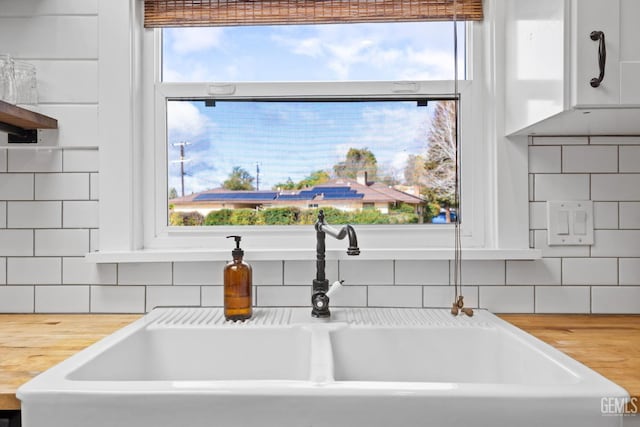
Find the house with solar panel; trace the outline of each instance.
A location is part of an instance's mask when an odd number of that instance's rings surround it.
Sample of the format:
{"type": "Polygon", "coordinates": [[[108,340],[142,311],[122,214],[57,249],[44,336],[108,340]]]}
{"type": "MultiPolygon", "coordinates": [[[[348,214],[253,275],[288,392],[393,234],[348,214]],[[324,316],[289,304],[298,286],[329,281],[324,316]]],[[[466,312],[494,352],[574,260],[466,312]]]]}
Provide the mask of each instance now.
{"type": "Polygon", "coordinates": [[[389,213],[390,208],[401,204],[412,205],[416,214],[421,214],[426,200],[419,197],[378,182],[367,182],[365,176],[358,179],[337,178],[316,186],[300,190],[289,190],[275,191],[271,190],[257,191],[234,191],[218,188],[170,200],[169,203],[173,205],[174,212],[191,212],[196,211],[204,216],[213,211],[223,209],[264,209],[278,207],[297,207],[301,209],[332,207],[346,211],[353,211],[374,208],[385,214],[389,213]]]}

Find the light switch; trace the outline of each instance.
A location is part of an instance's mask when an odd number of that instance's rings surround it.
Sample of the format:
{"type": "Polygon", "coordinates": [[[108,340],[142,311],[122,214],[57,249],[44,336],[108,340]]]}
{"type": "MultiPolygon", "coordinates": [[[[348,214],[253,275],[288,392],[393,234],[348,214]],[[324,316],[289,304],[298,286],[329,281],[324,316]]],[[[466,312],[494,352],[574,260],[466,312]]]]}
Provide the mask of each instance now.
{"type": "Polygon", "coordinates": [[[558,235],[569,235],[569,211],[565,210],[559,210],[558,213],[558,220],[555,230],[558,235]]]}
{"type": "Polygon", "coordinates": [[[587,212],[579,210],[574,212],[574,234],[583,236],[586,235],[587,229],[587,212]]]}
{"type": "Polygon", "coordinates": [[[594,240],[593,223],[593,203],[590,201],[547,201],[548,241],[549,246],[558,245],[592,245],[594,240]]]}

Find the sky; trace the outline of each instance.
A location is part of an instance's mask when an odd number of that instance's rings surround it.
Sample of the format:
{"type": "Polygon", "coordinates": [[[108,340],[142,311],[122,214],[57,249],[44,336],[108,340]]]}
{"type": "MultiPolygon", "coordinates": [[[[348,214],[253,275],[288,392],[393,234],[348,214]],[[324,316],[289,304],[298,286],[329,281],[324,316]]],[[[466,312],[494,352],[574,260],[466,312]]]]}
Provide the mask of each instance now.
{"type": "MultiPolygon", "coordinates": [[[[315,103],[217,102],[214,108],[195,101],[168,101],[168,128],[169,186],[180,190],[179,142],[189,142],[185,149],[185,194],[220,187],[234,166],[241,166],[255,176],[257,162],[260,168],[260,189],[267,189],[290,178],[297,182],[317,169],[329,169],[344,157],[349,148],[370,148],[385,172],[400,173],[409,154],[417,154],[426,150],[425,138],[433,106],[417,108],[415,102],[315,103]]],[[[317,81],[428,80],[449,80],[453,78],[453,23],[395,23],[391,24],[357,24],[163,29],[163,80],[169,82],[317,81]]],[[[463,46],[464,36],[459,29],[458,44],[463,46]]],[[[459,46],[460,56],[465,50],[459,46]]]]}

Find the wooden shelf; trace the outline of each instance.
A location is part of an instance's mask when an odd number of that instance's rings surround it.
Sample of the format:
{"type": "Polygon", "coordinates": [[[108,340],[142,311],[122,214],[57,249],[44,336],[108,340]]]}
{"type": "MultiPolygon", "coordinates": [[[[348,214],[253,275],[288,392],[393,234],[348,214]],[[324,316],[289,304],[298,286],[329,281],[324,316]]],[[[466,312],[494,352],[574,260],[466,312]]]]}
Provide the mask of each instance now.
{"type": "Polygon", "coordinates": [[[0,100],[0,130],[9,133],[9,143],[37,143],[37,129],[58,129],[58,123],[56,119],[20,107],[0,100]]]}
{"type": "Polygon", "coordinates": [[[0,122],[23,129],[57,129],[58,125],[57,120],[47,116],[19,107],[0,100],[0,122]]]}

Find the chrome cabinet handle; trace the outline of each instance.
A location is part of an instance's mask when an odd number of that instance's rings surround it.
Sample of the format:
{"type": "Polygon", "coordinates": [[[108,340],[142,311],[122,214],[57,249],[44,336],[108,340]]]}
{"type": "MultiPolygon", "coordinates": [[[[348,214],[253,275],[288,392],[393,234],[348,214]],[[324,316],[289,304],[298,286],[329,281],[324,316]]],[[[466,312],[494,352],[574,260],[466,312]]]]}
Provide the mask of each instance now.
{"type": "Polygon", "coordinates": [[[599,76],[591,79],[590,82],[591,87],[595,88],[599,87],[604,78],[605,74],[606,56],[605,35],[603,31],[591,31],[590,36],[591,40],[595,41],[599,41],[598,54],[599,76]]]}

